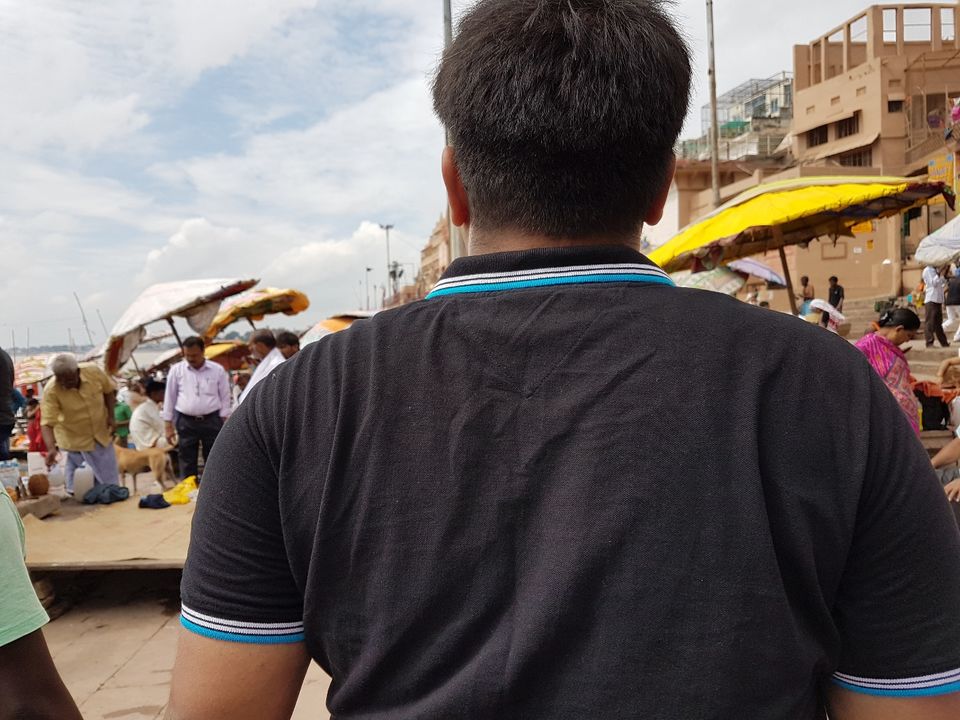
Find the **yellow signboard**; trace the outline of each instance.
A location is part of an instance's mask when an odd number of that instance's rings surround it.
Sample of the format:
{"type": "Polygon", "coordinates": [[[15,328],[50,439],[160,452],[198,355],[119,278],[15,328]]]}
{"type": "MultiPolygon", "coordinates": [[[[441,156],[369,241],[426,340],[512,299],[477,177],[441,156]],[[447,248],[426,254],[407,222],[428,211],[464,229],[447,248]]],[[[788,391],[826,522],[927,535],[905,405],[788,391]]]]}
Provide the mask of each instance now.
{"type": "Polygon", "coordinates": [[[852,234],[861,234],[872,233],[874,230],[874,222],[869,220],[864,222],[857,224],[851,227],[852,234]]]}
{"type": "MultiPolygon", "coordinates": [[[[953,154],[949,153],[936,158],[928,163],[928,179],[933,182],[943,182],[949,187],[954,188],[955,178],[955,159],[953,154]]],[[[943,195],[937,195],[929,201],[929,204],[943,204],[945,201],[943,195]]]]}

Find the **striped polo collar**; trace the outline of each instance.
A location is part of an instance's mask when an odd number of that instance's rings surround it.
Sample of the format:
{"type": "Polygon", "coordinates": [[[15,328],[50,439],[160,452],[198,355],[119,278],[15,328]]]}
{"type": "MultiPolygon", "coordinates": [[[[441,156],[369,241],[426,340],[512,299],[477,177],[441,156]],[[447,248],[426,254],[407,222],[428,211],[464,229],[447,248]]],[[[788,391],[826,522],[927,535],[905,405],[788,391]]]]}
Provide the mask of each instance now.
{"type": "Polygon", "coordinates": [[[595,283],[635,283],[674,286],[673,282],[667,274],[643,255],[625,246],[602,246],[559,248],[541,248],[525,251],[481,255],[459,258],[452,263],[426,298],[431,299],[451,295],[501,291],[565,285],[581,285],[595,283]]]}

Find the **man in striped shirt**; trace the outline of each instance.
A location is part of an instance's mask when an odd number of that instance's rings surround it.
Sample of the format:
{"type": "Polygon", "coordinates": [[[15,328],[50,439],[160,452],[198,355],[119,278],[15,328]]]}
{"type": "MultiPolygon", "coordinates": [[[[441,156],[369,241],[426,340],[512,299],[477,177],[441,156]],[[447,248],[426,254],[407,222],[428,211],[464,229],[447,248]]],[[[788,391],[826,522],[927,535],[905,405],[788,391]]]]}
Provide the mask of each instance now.
{"type": "Polygon", "coordinates": [[[855,349],[807,323],[714,293],[681,289],[639,252],[643,224],[658,222],[671,187],[674,143],[685,118],[690,77],[689,54],[673,22],[655,0],[481,0],[468,11],[434,81],[434,104],[452,139],[441,164],[453,221],[466,230],[469,255],[454,261],[426,300],[384,312],[311,345],[270,374],[236,413],[215,447],[198,505],[182,587],[182,632],[168,718],[288,718],[311,658],[332,676],[327,708],[338,719],[451,718],[561,720],[588,718],[820,720],[829,706],[831,720],[957,720],[960,710],[960,537],[929,461],[886,387],[855,349]],[[818,436],[815,453],[802,438],[818,436]]]}

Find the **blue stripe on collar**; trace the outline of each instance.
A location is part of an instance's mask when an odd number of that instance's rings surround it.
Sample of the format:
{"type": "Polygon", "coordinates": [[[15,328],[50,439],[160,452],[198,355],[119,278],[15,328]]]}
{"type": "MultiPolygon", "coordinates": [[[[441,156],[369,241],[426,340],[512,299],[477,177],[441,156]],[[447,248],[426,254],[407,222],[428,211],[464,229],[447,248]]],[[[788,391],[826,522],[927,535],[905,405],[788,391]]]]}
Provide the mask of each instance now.
{"type": "Polygon", "coordinates": [[[610,265],[603,269],[588,270],[578,267],[576,272],[571,273],[569,268],[545,268],[527,272],[509,273],[510,277],[495,273],[477,275],[459,279],[455,277],[441,281],[425,299],[431,299],[448,295],[486,292],[577,284],[629,282],[633,283],[675,286],[671,278],[661,270],[653,266],[645,266],[641,269],[627,269],[617,272],[611,272],[610,265]]]}

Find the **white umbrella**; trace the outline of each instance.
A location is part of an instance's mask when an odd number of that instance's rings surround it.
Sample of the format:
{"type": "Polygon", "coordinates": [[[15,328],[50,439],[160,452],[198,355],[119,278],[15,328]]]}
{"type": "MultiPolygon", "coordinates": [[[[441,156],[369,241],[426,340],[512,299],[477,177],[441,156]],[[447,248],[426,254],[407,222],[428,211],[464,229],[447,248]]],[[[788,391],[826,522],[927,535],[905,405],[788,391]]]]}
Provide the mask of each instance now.
{"type": "Polygon", "coordinates": [[[839,324],[846,322],[846,317],[832,305],[826,301],[820,299],[816,299],[810,302],[811,309],[826,312],[830,315],[831,319],[835,321],[839,324]]]}
{"type": "Polygon", "coordinates": [[[952,220],[923,239],[920,243],[915,254],[915,259],[923,265],[939,267],[955,262],[960,258],[960,214],[952,220]]]}
{"type": "Polygon", "coordinates": [[[774,285],[785,287],[786,281],[783,276],[779,274],[765,264],[752,258],[743,258],[729,263],[727,267],[739,273],[753,276],[774,285]]]}
{"type": "Polygon", "coordinates": [[[173,316],[184,317],[195,332],[201,334],[207,329],[217,313],[222,299],[235,295],[256,285],[259,280],[225,279],[209,279],[156,284],[146,289],[131,305],[113,327],[104,350],[104,367],[108,374],[115,374],[131,356],[134,350],[146,337],[146,326],[157,321],[167,321],[174,333],[173,316]]]}

